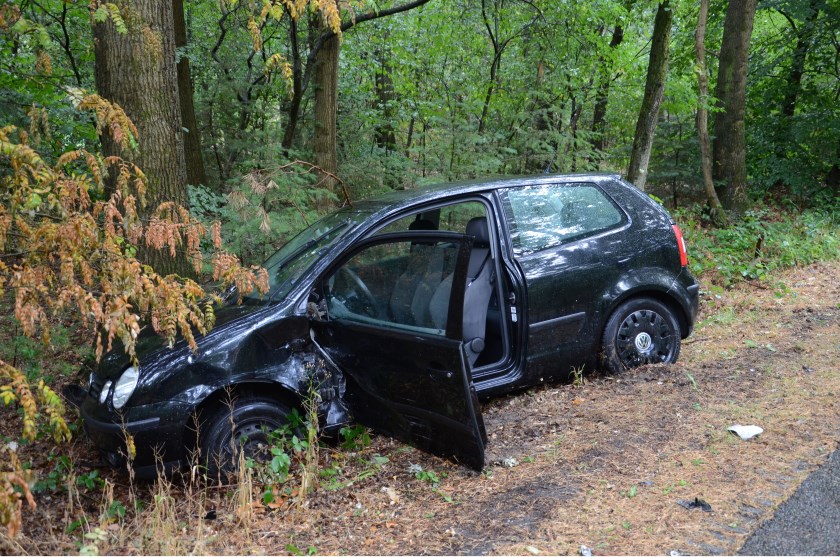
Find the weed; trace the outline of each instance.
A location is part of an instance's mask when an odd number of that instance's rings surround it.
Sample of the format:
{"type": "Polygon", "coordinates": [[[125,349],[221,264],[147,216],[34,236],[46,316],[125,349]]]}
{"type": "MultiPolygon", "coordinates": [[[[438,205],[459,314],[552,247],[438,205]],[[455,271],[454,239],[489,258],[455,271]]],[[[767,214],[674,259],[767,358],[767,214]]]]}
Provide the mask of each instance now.
{"type": "Polygon", "coordinates": [[[413,470],[414,472],[415,478],[423,482],[429,483],[436,487],[440,483],[440,479],[437,474],[434,470],[425,470],[419,465],[412,465],[412,467],[417,467],[413,470]]]}
{"type": "Polygon", "coordinates": [[[107,542],[109,537],[107,531],[101,528],[97,527],[92,530],[84,534],[84,539],[88,542],[82,544],[79,550],[80,555],[89,556],[100,555],[99,546],[101,544],[107,542]]]}
{"type": "Polygon", "coordinates": [[[628,498],[634,498],[637,494],[637,487],[636,485],[632,485],[627,491],[621,492],[622,495],[628,498]]]}
{"type": "Polygon", "coordinates": [[[100,473],[98,469],[95,469],[88,473],[78,476],[76,480],[77,485],[84,488],[89,491],[101,488],[105,485],[104,480],[100,477],[100,473]]]}
{"type": "Polygon", "coordinates": [[[53,464],[53,469],[35,483],[32,490],[36,493],[46,492],[44,491],[56,492],[66,489],[66,483],[67,475],[71,468],[70,460],[68,456],[64,455],[57,457],[52,451],[48,458],[48,462],[53,464]]]}
{"type": "Polygon", "coordinates": [[[667,495],[671,493],[675,489],[678,487],[684,487],[688,485],[688,482],[685,480],[680,480],[675,484],[669,484],[667,487],[663,488],[663,495],[667,495]]]}
{"type": "Polygon", "coordinates": [[[307,555],[309,556],[317,554],[317,548],[311,545],[304,551],[299,548],[294,544],[290,542],[285,547],[288,552],[294,555],[300,556],[307,555]]]}
{"type": "Polygon", "coordinates": [[[697,390],[697,383],[695,379],[691,373],[690,372],[686,372],[687,377],[691,383],[692,387],[693,390],[697,390]]]}
{"type": "Polygon", "coordinates": [[[361,450],[370,445],[371,439],[365,426],[359,425],[353,426],[346,426],[340,429],[339,433],[342,439],[341,445],[343,449],[353,451],[361,450]]]}
{"type": "Polygon", "coordinates": [[[583,375],[584,370],[584,366],[580,366],[579,368],[573,368],[571,372],[573,379],[573,385],[579,388],[583,386],[585,381],[583,375]]]}

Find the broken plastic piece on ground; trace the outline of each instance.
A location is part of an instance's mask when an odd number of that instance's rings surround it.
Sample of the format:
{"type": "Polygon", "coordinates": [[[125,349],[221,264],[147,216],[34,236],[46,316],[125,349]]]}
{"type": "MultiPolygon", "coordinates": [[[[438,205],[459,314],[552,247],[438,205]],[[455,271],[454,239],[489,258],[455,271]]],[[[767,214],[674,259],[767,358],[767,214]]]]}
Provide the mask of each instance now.
{"type": "Polygon", "coordinates": [[[588,547],[585,545],[581,544],[580,547],[579,552],[582,557],[592,557],[592,549],[588,547]]]}
{"type": "Polygon", "coordinates": [[[677,504],[689,510],[698,508],[706,512],[711,512],[712,508],[710,504],[703,500],[696,497],[694,500],[676,500],[677,504]]]}
{"type": "Polygon", "coordinates": [[[752,438],[760,434],[764,431],[761,427],[753,425],[744,426],[742,425],[734,425],[727,428],[727,430],[736,434],[743,440],[747,440],[752,438]]]}

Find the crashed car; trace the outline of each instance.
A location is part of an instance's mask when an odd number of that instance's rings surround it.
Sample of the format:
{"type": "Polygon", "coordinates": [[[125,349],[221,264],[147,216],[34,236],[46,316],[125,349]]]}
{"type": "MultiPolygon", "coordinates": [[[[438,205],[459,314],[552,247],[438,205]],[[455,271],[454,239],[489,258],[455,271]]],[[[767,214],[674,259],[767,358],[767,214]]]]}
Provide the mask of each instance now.
{"type": "Polygon", "coordinates": [[[132,463],[140,476],[155,474],[157,465],[172,471],[198,453],[204,462],[233,462],[239,449],[251,455],[267,444],[269,432],[286,424],[291,412],[315,391],[320,431],[332,435],[348,423],[358,423],[480,470],[487,440],[478,399],[600,368],[613,373],[642,364],[675,362],[683,339],[691,333],[698,308],[698,284],[688,270],[685,245],[680,230],[663,207],[616,175],[589,175],[553,175],[451,184],[401,191],[348,206],[308,227],[264,263],[271,279],[267,295],[229,293],[227,305],[218,309],[215,329],[199,339],[197,352],[182,342],[169,349],[159,337],[145,330],[138,340],[139,367],[118,350],[107,354],[90,378],[80,409],[87,434],[115,467],[124,463],[128,434],[137,450],[132,463]]]}

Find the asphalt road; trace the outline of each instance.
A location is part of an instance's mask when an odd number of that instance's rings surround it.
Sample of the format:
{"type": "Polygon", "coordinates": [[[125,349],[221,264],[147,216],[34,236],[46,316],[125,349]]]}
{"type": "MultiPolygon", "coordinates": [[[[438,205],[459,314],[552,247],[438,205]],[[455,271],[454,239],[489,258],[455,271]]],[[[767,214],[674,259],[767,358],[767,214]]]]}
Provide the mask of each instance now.
{"type": "Polygon", "coordinates": [[[738,555],[840,555],[840,448],[829,457],[823,466],[813,473],[804,481],[793,495],[778,508],[773,518],[766,522],[750,537],[739,551],[738,555]]]}

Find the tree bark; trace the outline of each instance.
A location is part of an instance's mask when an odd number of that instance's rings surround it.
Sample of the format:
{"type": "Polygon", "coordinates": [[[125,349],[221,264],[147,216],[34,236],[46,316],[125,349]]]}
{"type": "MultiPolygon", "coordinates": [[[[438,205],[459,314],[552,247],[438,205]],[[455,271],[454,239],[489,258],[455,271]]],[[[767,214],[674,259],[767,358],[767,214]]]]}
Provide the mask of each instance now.
{"type": "MultiPolygon", "coordinates": [[[[137,126],[139,136],[137,152],[123,152],[108,134],[102,136],[103,155],[118,155],[135,163],[143,170],[149,181],[145,207],[140,211],[146,218],[154,213],[161,202],[172,201],[188,208],[183,136],[178,95],[172,2],[153,0],[122,0],[117,3],[128,30],[120,34],[110,19],[94,25],[96,86],[101,96],[120,105],[137,126]]],[[[137,257],[163,274],[175,273],[186,274],[189,269],[183,257],[172,258],[162,251],[142,249],[137,257]]]]}
{"type": "Polygon", "coordinates": [[[289,34],[290,48],[292,59],[292,95],[288,110],[288,117],[282,142],[282,146],[284,150],[289,150],[293,145],[296,133],[304,91],[302,84],[303,72],[301,55],[300,55],[298,35],[298,21],[289,17],[289,34]]]}
{"type": "Polygon", "coordinates": [[[719,110],[715,114],[714,122],[713,163],[713,174],[716,181],[724,183],[718,191],[723,208],[741,213],[748,205],[746,175],[745,125],[746,85],[749,44],[758,0],[730,0],[725,18],[717,81],[716,96],[719,110]]]}
{"type": "MultiPolygon", "coordinates": [[[[186,130],[184,134],[184,144],[187,179],[187,183],[195,185],[208,183],[202,156],[202,149],[200,131],[197,124],[194,105],[194,93],[191,75],[190,62],[188,56],[182,56],[179,60],[177,66],[177,81],[183,128],[186,130]]],[[[187,34],[183,0],[172,0],[175,44],[176,49],[187,46],[187,34]]]]}
{"type": "Polygon", "coordinates": [[[315,66],[314,148],[315,164],[323,171],[321,175],[322,185],[332,193],[337,183],[329,174],[337,174],[337,98],[338,78],[339,38],[336,34],[326,39],[318,51],[315,66]]]}
{"type": "Polygon", "coordinates": [[[697,65],[698,88],[699,92],[698,107],[696,117],[696,123],[701,154],[701,162],[704,188],[711,211],[712,220],[717,226],[725,225],[725,214],[714,187],[712,172],[712,163],[711,150],[708,129],[708,80],[706,63],[705,38],[707,23],[709,0],[700,0],[697,30],[695,34],[695,49],[697,65]]]}
{"type": "Polygon", "coordinates": [[[636,127],[627,179],[644,192],[647,178],[649,161],[660,108],[663,98],[668,69],[668,60],[673,12],[670,6],[669,0],[665,0],[660,3],[656,13],[644,96],[636,127]]]}

